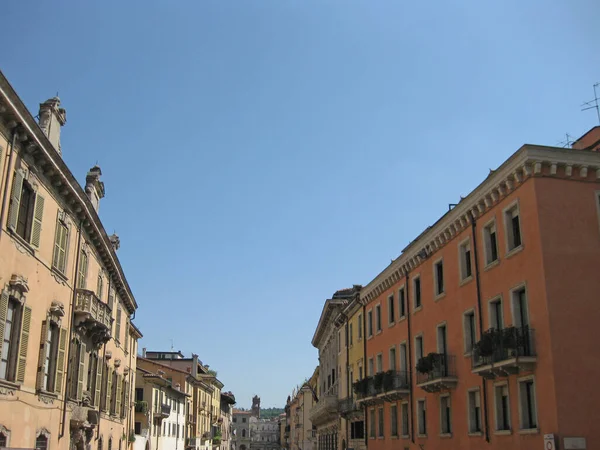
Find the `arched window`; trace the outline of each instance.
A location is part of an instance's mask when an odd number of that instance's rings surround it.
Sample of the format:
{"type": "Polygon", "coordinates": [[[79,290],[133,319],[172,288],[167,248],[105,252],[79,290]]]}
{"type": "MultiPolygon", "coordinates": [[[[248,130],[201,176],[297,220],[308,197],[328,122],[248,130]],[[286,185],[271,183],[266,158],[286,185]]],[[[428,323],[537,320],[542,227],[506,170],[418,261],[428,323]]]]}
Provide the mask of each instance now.
{"type": "Polygon", "coordinates": [[[104,450],[102,449],[103,445],[103,440],[101,436],[98,440],[97,449],[98,450],[104,450]]]}
{"type": "Polygon", "coordinates": [[[106,450],[112,450],[112,438],[109,438],[108,445],[108,449],[106,450]]]}
{"type": "Polygon", "coordinates": [[[244,429],[242,429],[242,437],[246,437],[246,430],[244,429]]]}
{"type": "Polygon", "coordinates": [[[36,450],[47,450],[48,448],[48,437],[44,434],[39,434],[36,439],[35,446],[36,450]]]}
{"type": "Polygon", "coordinates": [[[8,436],[2,431],[0,431],[0,447],[7,447],[8,445],[8,436]]]}

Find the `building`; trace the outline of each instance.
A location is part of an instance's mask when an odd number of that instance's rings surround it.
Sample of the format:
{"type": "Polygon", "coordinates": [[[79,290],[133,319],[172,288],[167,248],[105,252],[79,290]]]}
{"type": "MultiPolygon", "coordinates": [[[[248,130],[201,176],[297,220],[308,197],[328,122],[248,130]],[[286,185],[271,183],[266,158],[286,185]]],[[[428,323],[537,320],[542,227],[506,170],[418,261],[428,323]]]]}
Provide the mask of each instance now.
{"type": "Polygon", "coordinates": [[[276,419],[261,419],[253,414],[249,417],[250,440],[250,450],[279,450],[278,442],[278,423],[276,419]]]}
{"type": "Polygon", "coordinates": [[[253,414],[249,411],[234,409],[233,412],[233,423],[234,445],[234,450],[250,450],[250,423],[249,419],[253,414]]]}
{"type": "Polygon", "coordinates": [[[285,432],[287,424],[286,414],[285,412],[281,414],[280,414],[278,418],[279,426],[279,438],[278,443],[281,449],[282,448],[287,448],[286,443],[286,439],[285,432]]]}
{"type": "Polygon", "coordinates": [[[126,449],[133,437],[132,409],[130,400],[135,383],[137,341],[142,335],[130,320],[138,308],[117,255],[120,242],[116,235],[108,236],[98,214],[105,190],[100,167],[94,165],[87,174],[85,187],[80,185],[63,160],[60,139],[61,128],[66,122],[66,112],[56,96],[40,104],[38,124],[1,72],[0,73],[0,334],[4,338],[0,342],[0,447],[51,449],[126,449]]]}
{"type": "Polygon", "coordinates": [[[234,394],[230,392],[222,392],[220,404],[221,412],[221,434],[222,432],[220,450],[228,450],[232,449],[233,443],[233,406],[236,402],[234,394]]]}
{"type": "Polygon", "coordinates": [[[289,412],[289,420],[285,423],[289,424],[289,448],[292,450],[313,450],[316,442],[316,432],[310,419],[310,413],[312,409],[317,403],[316,390],[318,383],[318,368],[316,368],[311,379],[306,381],[296,392],[295,390],[286,407],[289,412]]]}
{"type": "Polygon", "coordinates": [[[357,398],[366,411],[369,450],[396,448],[495,449],[522,449],[549,448],[544,439],[555,440],[556,448],[600,448],[600,436],[593,412],[600,401],[600,394],[593,387],[600,369],[598,348],[591,332],[600,321],[600,310],[597,306],[600,279],[597,275],[600,259],[600,127],[593,128],[569,149],[525,144],[487,177],[479,186],[409,244],[393,262],[360,292],[366,313],[366,342],[367,378],[356,384],[357,398]]]}

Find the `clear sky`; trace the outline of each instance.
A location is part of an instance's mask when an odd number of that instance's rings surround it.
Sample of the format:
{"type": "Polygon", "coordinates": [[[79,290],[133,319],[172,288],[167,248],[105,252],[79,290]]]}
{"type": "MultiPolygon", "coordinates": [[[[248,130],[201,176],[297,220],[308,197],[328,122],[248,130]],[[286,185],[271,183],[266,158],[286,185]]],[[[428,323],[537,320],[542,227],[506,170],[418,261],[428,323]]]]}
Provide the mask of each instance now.
{"type": "Polygon", "coordinates": [[[310,342],[324,302],[336,289],[367,283],[396,257],[406,244],[479,183],[523,143],[555,145],[566,140],[565,133],[577,138],[597,122],[594,111],[580,112],[580,104],[593,98],[592,85],[600,80],[600,60],[598,56],[600,3],[596,0],[559,0],[449,1],[320,0],[8,1],[2,8],[0,68],[35,115],[40,102],[59,93],[68,116],[62,139],[63,157],[81,182],[88,168],[99,162],[107,190],[99,211],[108,231],[120,234],[122,246],[118,253],[139,306],[135,321],[145,335],[139,348],[170,349],[198,353],[237,397],[239,406],[250,407],[252,394],[260,395],[264,406],[282,406],[291,389],[311,374],[318,357],[310,342]]]}

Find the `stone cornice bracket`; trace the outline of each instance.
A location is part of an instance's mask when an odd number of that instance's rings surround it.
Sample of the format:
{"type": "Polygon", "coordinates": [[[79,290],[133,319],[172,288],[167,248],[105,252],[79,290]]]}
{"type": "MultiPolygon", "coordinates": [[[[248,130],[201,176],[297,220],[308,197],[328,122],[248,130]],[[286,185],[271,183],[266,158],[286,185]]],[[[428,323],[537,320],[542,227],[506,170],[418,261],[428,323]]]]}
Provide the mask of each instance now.
{"type": "Polygon", "coordinates": [[[565,176],[570,177],[572,176],[572,172],[573,166],[571,164],[567,164],[565,168],[565,176]]]}
{"type": "Polygon", "coordinates": [[[13,274],[10,279],[9,283],[12,289],[19,291],[21,294],[25,294],[29,291],[28,282],[27,278],[19,274],[13,274]]]}
{"type": "Polygon", "coordinates": [[[580,177],[583,178],[587,178],[588,172],[588,167],[586,166],[580,166],[579,173],[580,177]]]}

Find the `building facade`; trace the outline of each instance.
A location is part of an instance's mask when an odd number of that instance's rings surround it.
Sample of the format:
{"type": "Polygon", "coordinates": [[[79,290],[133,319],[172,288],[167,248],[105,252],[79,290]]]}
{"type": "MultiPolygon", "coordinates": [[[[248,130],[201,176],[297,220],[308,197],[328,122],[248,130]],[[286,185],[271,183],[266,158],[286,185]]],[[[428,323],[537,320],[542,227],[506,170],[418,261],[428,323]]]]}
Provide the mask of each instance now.
{"type": "Polygon", "coordinates": [[[0,72],[0,337],[0,446],[43,449],[127,448],[131,442],[133,425],[132,392],[135,385],[137,340],[142,336],[130,320],[138,307],[116,254],[120,244],[117,235],[108,236],[98,216],[99,204],[105,193],[100,167],[94,166],[87,174],[85,187],[79,184],[63,160],[60,139],[61,128],[66,122],[66,113],[56,96],[40,105],[38,123],[0,72]]]}
{"type": "Polygon", "coordinates": [[[234,442],[233,439],[233,406],[236,402],[234,394],[230,392],[222,392],[220,405],[221,411],[221,439],[220,450],[231,450],[234,442]]]}
{"type": "Polygon", "coordinates": [[[250,450],[276,450],[279,448],[278,441],[278,423],[276,419],[261,419],[253,415],[249,418],[250,438],[250,450]]]}
{"type": "Polygon", "coordinates": [[[574,144],[572,149],[525,145],[486,178],[484,182],[412,242],[395,261],[360,292],[366,312],[366,345],[367,378],[356,385],[358,401],[365,407],[369,449],[380,450],[392,448],[505,449],[548,448],[545,440],[553,440],[558,448],[600,448],[600,436],[591,413],[600,399],[595,390],[585,388],[598,374],[598,351],[589,334],[600,318],[596,303],[600,280],[595,274],[600,260],[600,127],[596,127],[574,144]]]}
{"type": "Polygon", "coordinates": [[[250,450],[250,418],[252,415],[250,411],[248,411],[233,409],[233,421],[234,447],[235,450],[250,450]]]}

